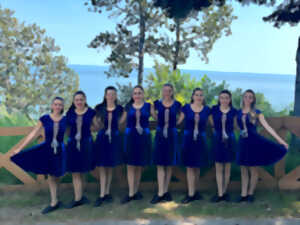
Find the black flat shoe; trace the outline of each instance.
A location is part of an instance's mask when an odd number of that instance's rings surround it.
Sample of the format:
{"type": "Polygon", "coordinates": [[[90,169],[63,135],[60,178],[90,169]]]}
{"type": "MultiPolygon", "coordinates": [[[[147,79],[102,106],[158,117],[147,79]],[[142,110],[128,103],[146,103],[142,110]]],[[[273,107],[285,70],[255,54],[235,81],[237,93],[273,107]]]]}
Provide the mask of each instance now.
{"type": "Polygon", "coordinates": [[[156,194],[155,194],[153,198],[150,203],[152,204],[156,204],[164,201],[164,196],[160,196],[156,194]]]}
{"type": "Polygon", "coordinates": [[[227,202],[230,202],[230,195],[228,193],[224,193],[223,196],[223,200],[227,202]]]}
{"type": "Polygon", "coordinates": [[[68,204],[65,208],[69,209],[80,206],[85,204],[89,204],[89,201],[84,195],[80,200],[76,201],[73,200],[72,202],[68,204]]]}
{"type": "Polygon", "coordinates": [[[235,202],[237,203],[246,202],[248,201],[248,196],[240,196],[235,202]]]}
{"type": "Polygon", "coordinates": [[[248,195],[247,200],[249,203],[253,203],[255,200],[255,199],[254,195],[248,195]]]}
{"type": "Polygon", "coordinates": [[[141,192],[138,192],[134,194],[133,199],[135,200],[139,200],[143,199],[143,196],[141,192]]]}
{"type": "Polygon", "coordinates": [[[172,201],[173,199],[170,193],[168,192],[166,192],[163,196],[164,200],[168,202],[172,201]]]}
{"type": "Polygon", "coordinates": [[[106,194],[104,197],[104,201],[106,202],[110,202],[108,203],[113,202],[113,198],[111,194],[106,194]]]}
{"type": "Polygon", "coordinates": [[[47,214],[56,210],[60,208],[61,206],[61,202],[56,202],[58,203],[54,206],[52,206],[50,205],[45,208],[40,212],[43,214],[47,214]]]}
{"type": "Polygon", "coordinates": [[[96,207],[100,207],[104,201],[104,197],[100,198],[102,197],[98,197],[94,203],[94,205],[92,206],[96,207]]]}
{"type": "Polygon", "coordinates": [[[186,195],[185,197],[181,202],[181,203],[186,204],[187,204],[195,200],[194,197],[195,196],[190,196],[186,195]]]}
{"type": "Polygon", "coordinates": [[[131,197],[128,195],[126,196],[121,200],[121,204],[126,204],[133,200],[134,200],[134,196],[131,196],[131,197]]]}
{"type": "Polygon", "coordinates": [[[203,198],[200,194],[199,192],[196,192],[193,197],[195,201],[196,200],[202,200],[203,198]]]}
{"type": "Polygon", "coordinates": [[[217,203],[223,201],[224,200],[224,196],[221,196],[221,197],[217,195],[216,195],[212,197],[210,201],[213,203],[217,203]]]}

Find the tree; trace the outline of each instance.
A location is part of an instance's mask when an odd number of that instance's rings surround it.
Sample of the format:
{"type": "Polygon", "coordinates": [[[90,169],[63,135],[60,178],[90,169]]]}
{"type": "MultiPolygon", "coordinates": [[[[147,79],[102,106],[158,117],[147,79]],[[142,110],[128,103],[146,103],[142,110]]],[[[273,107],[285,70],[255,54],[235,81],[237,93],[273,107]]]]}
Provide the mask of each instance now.
{"type": "Polygon", "coordinates": [[[70,102],[72,94],[78,87],[78,76],[66,65],[67,61],[65,57],[58,55],[60,49],[55,43],[54,39],[45,35],[45,31],[35,24],[27,25],[23,23],[19,23],[17,19],[13,16],[13,11],[6,9],[2,9],[0,5],[0,93],[1,95],[0,100],[9,112],[15,111],[19,111],[25,114],[28,118],[43,113],[49,109],[50,101],[53,97],[58,95],[65,98],[67,104],[70,102]]]}
{"type": "MultiPolygon", "coordinates": [[[[175,98],[183,104],[189,103],[191,99],[192,90],[197,87],[202,88],[204,92],[207,105],[211,106],[217,104],[218,94],[224,89],[229,89],[229,85],[224,81],[219,84],[217,84],[211,80],[205,75],[201,77],[201,79],[192,78],[190,74],[184,73],[178,69],[173,71],[170,66],[156,63],[154,68],[155,72],[150,74],[146,77],[145,84],[145,96],[147,100],[154,101],[161,98],[161,89],[165,83],[169,83],[173,84],[175,91],[175,98]]],[[[270,103],[266,99],[263,94],[258,92],[256,95],[257,104],[257,108],[262,110],[266,116],[272,116],[287,115],[289,109],[285,109],[280,112],[275,112],[270,103]]],[[[245,90],[239,89],[232,90],[232,101],[235,108],[240,108],[240,104],[242,95],[245,90]]]]}
{"type": "Polygon", "coordinates": [[[170,12],[166,15],[173,15],[171,18],[172,22],[165,25],[170,33],[175,33],[175,40],[170,39],[167,33],[165,37],[161,37],[157,43],[156,52],[159,55],[167,62],[172,64],[173,70],[177,69],[178,64],[184,64],[189,56],[190,54],[190,50],[193,49],[196,51],[203,61],[208,62],[208,54],[212,49],[216,41],[221,37],[223,33],[227,36],[231,34],[230,26],[233,20],[238,18],[232,15],[233,8],[227,4],[220,7],[211,6],[208,8],[203,8],[200,19],[200,13],[196,11],[184,16],[177,17],[170,12]]]}
{"type": "Polygon", "coordinates": [[[104,10],[110,12],[110,16],[120,18],[116,28],[115,32],[102,32],[93,39],[89,45],[92,48],[104,48],[108,46],[112,49],[110,55],[105,61],[110,64],[109,71],[105,73],[109,76],[121,76],[128,77],[134,68],[138,70],[138,84],[143,84],[144,58],[144,54],[153,54],[153,48],[157,40],[155,36],[158,27],[164,23],[164,19],[160,10],[154,7],[152,1],[148,0],[93,0],[86,3],[86,5],[90,5],[90,11],[101,13],[104,10]],[[138,28],[138,33],[133,32],[138,28]]]}

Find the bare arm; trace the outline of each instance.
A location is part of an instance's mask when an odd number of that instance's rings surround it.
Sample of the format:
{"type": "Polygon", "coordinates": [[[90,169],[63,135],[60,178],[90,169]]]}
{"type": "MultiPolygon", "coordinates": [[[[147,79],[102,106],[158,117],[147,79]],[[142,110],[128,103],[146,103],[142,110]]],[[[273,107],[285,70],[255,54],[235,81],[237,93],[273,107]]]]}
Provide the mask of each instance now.
{"type": "Polygon", "coordinates": [[[152,117],[157,121],[158,117],[157,119],[157,112],[152,104],[151,107],[150,112],[152,117]]]}
{"type": "Polygon", "coordinates": [[[266,131],[276,139],[278,143],[284,145],[284,146],[287,150],[289,146],[288,145],[275,131],[267,122],[265,119],[264,115],[263,114],[259,114],[258,117],[259,121],[266,131]]]}
{"type": "Polygon", "coordinates": [[[37,135],[43,128],[41,121],[38,121],[37,125],[33,128],[33,129],[27,136],[23,142],[14,150],[13,155],[17,154],[18,153],[27,145],[35,139],[37,135]]]}
{"type": "Polygon", "coordinates": [[[214,128],[214,123],[212,115],[210,115],[208,119],[209,123],[209,124],[212,128],[213,130],[214,128]]]}
{"type": "Polygon", "coordinates": [[[92,119],[91,130],[92,132],[96,132],[100,130],[102,128],[103,124],[101,118],[97,117],[99,116],[94,116],[93,121],[92,119]]]}
{"type": "Polygon", "coordinates": [[[125,125],[127,116],[127,112],[124,110],[121,117],[119,121],[119,129],[122,130],[122,128],[125,128],[125,125]]]}
{"type": "Polygon", "coordinates": [[[179,117],[177,121],[177,125],[181,124],[184,119],[185,116],[183,112],[180,112],[180,113],[179,117]]]}

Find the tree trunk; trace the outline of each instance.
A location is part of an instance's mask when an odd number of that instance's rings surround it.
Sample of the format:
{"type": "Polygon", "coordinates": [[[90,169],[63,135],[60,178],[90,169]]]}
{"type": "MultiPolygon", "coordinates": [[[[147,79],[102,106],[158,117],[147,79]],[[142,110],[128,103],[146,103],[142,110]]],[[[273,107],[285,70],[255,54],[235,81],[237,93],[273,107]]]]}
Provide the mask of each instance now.
{"type": "Polygon", "coordinates": [[[173,70],[176,70],[177,68],[179,55],[180,45],[180,33],[181,29],[180,24],[181,26],[180,21],[180,19],[176,18],[175,17],[176,31],[176,38],[175,49],[173,65],[173,70]]]}
{"type": "Polygon", "coordinates": [[[295,90],[294,109],[294,115],[296,116],[300,116],[300,38],[299,36],[298,43],[298,48],[296,54],[296,73],[295,90]]]}
{"type": "MultiPolygon", "coordinates": [[[[296,72],[295,89],[294,108],[294,116],[300,116],[300,38],[299,36],[298,42],[298,46],[296,54],[296,72]]],[[[291,145],[294,146],[299,146],[300,144],[300,138],[294,135],[292,135],[291,145]]],[[[291,148],[292,150],[296,148],[291,148]]]]}
{"type": "Polygon", "coordinates": [[[144,16],[142,3],[139,3],[139,18],[140,16],[139,27],[140,31],[139,38],[139,47],[138,62],[139,60],[138,69],[138,85],[142,85],[143,81],[144,60],[144,52],[145,34],[145,18],[144,16]]]}

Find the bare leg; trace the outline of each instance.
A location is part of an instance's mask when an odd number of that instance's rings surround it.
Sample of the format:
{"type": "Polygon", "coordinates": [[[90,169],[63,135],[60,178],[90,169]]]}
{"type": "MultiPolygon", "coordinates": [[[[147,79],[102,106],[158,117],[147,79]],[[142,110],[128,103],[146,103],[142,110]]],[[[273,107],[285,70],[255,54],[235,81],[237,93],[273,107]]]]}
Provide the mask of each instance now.
{"type": "Polygon", "coordinates": [[[140,166],[136,167],[134,168],[136,168],[135,171],[135,176],[134,189],[134,193],[137,193],[138,192],[141,179],[142,171],[143,168],[140,166]]]}
{"type": "Polygon", "coordinates": [[[200,183],[200,168],[194,168],[195,174],[195,191],[197,191],[199,187],[200,183]]]}
{"type": "Polygon", "coordinates": [[[107,173],[107,180],[106,184],[105,195],[108,195],[110,193],[110,189],[112,178],[113,169],[112,167],[108,167],[107,169],[106,167],[107,173]]]}
{"type": "Polygon", "coordinates": [[[169,185],[171,180],[172,174],[172,167],[170,166],[169,165],[166,169],[165,183],[164,186],[164,193],[168,192],[169,185]]]}
{"type": "Polygon", "coordinates": [[[188,191],[188,195],[190,196],[194,196],[195,192],[195,172],[193,168],[187,167],[187,177],[188,191]]]}
{"type": "Polygon", "coordinates": [[[134,190],[135,186],[135,166],[133,166],[127,165],[127,176],[129,188],[129,196],[131,197],[135,194],[134,190]]]}
{"type": "Polygon", "coordinates": [[[106,172],[106,168],[104,167],[99,167],[100,173],[100,186],[101,188],[100,193],[100,197],[103,198],[105,194],[106,189],[107,177],[106,172]]]}
{"type": "Polygon", "coordinates": [[[252,195],[253,195],[257,184],[258,178],[258,172],[257,167],[250,167],[250,171],[251,175],[250,184],[249,193],[247,194],[252,195]]]}
{"type": "Polygon", "coordinates": [[[82,181],[81,174],[79,173],[72,173],[72,177],[74,189],[75,201],[77,201],[81,200],[82,196],[82,181]]]}
{"type": "Polygon", "coordinates": [[[248,167],[244,166],[241,166],[241,180],[242,188],[241,195],[242,197],[246,197],[248,193],[249,178],[248,167]]]}
{"type": "Polygon", "coordinates": [[[51,202],[50,204],[52,207],[56,205],[58,201],[57,196],[57,195],[58,180],[60,180],[57,177],[49,175],[48,177],[48,181],[50,192],[51,198],[51,202]]]}
{"type": "Polygon", "coordinates": [[[221,197],[222,197],[224,192],[226,192],[223,189],[223,173],[224,165],[220,163],[215,163],[216,171],[216,178],[218,190],[218,196],[221,197]]]}
{"type": "Polygon", "coordinates": [[[225,179],[223,191],[223,194],[227,192],[228,186],[230,181],[231,171],[231,163],[226,163],[225,166],[225,179]]]}
{"type": "Polygon", "coordinates": [[[157,172],[158,188],[158,196],[163,196],[165,187],[164,185],[165,181],[164,183],[165,179],[165,168],[162,166],[157,166],[157,172]]]}

